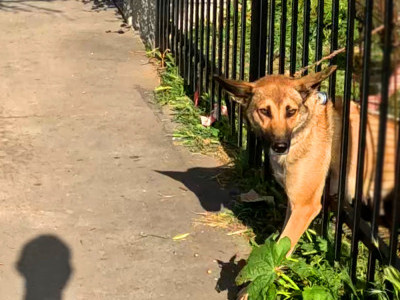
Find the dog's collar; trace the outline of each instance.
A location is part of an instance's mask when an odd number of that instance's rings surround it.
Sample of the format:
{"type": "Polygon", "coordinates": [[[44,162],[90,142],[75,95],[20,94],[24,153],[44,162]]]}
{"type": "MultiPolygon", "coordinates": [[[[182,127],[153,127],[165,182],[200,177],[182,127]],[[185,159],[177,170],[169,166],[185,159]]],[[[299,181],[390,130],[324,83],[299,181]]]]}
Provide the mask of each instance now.
{"type": "Polygon", "coordinates": [[[320,91],[318,92],[317,93],[317,101],[322,105],[326,105],[328,101],[328,96],[326,92],[322,92],[320,91]]]}

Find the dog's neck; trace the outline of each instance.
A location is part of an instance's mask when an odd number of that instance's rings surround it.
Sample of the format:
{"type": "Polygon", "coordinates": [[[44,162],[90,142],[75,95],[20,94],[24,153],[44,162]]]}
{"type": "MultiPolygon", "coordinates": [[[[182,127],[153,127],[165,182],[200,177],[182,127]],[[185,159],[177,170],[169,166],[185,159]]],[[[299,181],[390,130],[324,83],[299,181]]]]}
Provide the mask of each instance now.
{"type": "Polygon", "coordinates": [[[332,131],[332,117],[329,109],[333,104],[329,101],[328,103],[324,104],[319,103],[317,93],[313,93],[306,101],[305,106],[308,111],[308,115],[304,122],[299,127],[295,129],[292,135],[290,150],[287,154],[281,155],[271,154],[271,163],[276,167],[280,165],[285,168],[286,163],[293,163],[307,155],[312,150],[310,145],[316,145],[320,143],[330,143],[332,142],[320,138],[320,136],[326,136],[326,131],[332,131]]]}
{"type": "Polygon", "coordinates": [[[309,140],[314,140],[315,136],[319,131],[323,131],[327,130],[331,127],[330,116],[328,116],[329,107],[332,103],[323,104],[319,103],[318,94],[314,93],[309,96],[304,105],[308,112],[307,118],[304,121],[299,127],[294,130],[292,137],[291,147],[290,151],[294,150],[292,154],[297,157],[301,157],[303,152],[310,151],[309,147],[302,149],[302,145],[310,144],[305,142],[309,140]]]}

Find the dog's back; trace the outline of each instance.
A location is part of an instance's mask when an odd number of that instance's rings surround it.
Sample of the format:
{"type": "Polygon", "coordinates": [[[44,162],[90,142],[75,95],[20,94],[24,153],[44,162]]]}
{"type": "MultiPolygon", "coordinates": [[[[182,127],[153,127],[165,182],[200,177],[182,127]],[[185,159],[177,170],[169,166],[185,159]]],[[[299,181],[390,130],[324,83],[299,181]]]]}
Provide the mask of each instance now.
{"type": "MultiPolygon", "coordinates": [[[[368,114],[366,137],[365,160],[363,182],[363,203],[372,207],[372,200],[374,192],[377,159],[379,124],[379,115],[368,114]]],[[[350,202],[355,196],[355,192],[357,165],[360,117],[360,108],[355,102],[351,102],[350,107],[350,117],[349,140],[347,166],[347,181],[346,194],[350,202]]],[[[386,134],[385,151],[382,178],[382,188],[381,197],[384,199],[389,199],[395,185],[395,164],[397,137],[395,120],[388,119],[386,126],[386,134]]],[[[333,181],[332,188],[337,187],[337,183],[339,172],[339,157],[341,141],[341,136],[342,108],[336,104],[335,113],[335,129],[332,156],[332,167],[333,181]]],[[[380,210],[382,216],[384,213],[384,204],[382,200],[380,210]]]]}

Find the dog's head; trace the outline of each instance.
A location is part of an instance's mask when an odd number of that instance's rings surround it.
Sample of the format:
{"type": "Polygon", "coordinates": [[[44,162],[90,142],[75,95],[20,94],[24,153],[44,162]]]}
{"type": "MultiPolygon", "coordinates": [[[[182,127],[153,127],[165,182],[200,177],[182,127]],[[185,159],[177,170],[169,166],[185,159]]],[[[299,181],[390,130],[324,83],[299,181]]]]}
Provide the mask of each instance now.
{"type": "Polygon", "coordinates": [[[307,100],[314,96],[321,82],[328,77],[336,70],[336,66],[331,66],[323,71],[305,76],[299,79],[295,79],[284,75],[272,75],[264,77],[254,82],[248,82],[231,80],[220,77],[215,78],[225,90],[233,95],[236,101],[242,104],[245,108],[246,116],[255,132],[260,136],[266,139],[270,143],[272,151],[277,154],[285,154],[289,151],[292,135],[307,122],[310,117],[310,112],[315,104],[307,100]]]}

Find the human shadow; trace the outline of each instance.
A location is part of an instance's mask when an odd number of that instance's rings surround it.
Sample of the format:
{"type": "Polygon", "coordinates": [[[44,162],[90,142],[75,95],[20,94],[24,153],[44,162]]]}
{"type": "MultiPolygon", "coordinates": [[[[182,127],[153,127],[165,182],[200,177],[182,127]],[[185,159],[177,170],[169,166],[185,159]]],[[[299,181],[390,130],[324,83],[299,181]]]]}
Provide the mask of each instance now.
{"type": "Polygon", "coordinates": [[[235,283],[235,279],[239,273],[241,269],[245,266],[246,262],[243,258],[242,260],[236,261],[236,255],[233,255],[228,262],[224,262],[220,260],[216,260],[220,268],[221,268],[220,275],[215,288],[219,294],[221,291],[227,291],[227,300],[237,300],[237,295],[240,289],[235,283]]]}
{"type": "Polygon", "coordinates": [[[24,300],[61,300],[63,289],[66,285],[72,273],[72,267],[70,261],[71,257],[71,253],[67,245],[57,237],[52,235],[41,235],[25,244],[21,252],[20,257],[16,264],[16,268],[20,274],[25,278],[25,293],[24,300]]]}

